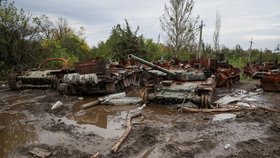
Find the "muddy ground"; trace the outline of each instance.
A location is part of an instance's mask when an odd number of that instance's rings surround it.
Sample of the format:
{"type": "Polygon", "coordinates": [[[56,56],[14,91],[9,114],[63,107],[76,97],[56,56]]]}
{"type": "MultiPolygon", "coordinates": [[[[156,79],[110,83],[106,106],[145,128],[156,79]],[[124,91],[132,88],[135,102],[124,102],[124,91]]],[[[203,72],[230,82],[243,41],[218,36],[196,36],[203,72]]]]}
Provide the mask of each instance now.
{"type": "MultiPolygon", "coordinates": [[[[1,84],[0,93],[0,157],[35,157],[28,152],[35,147],[47,150],[52,153],[49,157],[65,158],[72,157],[90,157],[98,152],[100,157],[134,157],[145,158],[168,157],[227,157],[231,158],[236,157],[280,157],[280,113],[264,110],[245,110],[231,113],[236,115],[236,119],[231,119],[219,121],[213,121],[214,115],[220,113],[183,113],[171,106],[156,105],[150,104],[141,111],[145,116],[141,123],[133,126],[132,132],[121,146],[119,152],[115,153],[111,153],[111,148],[124,131],[126,122],[129,116],[138,109],[139,105],[108,106],[100,105],[84,110],[80,109],[81,105],[90,101],[96,100],[96,97],[67,96],[59,94],[51,90],[36,90],[10,91],[8,87],[1,84]],[[59,100],[64,104],[59,110],[51,111],[51,106],[59,100]]],[[[265,92],[253,96],[258,99],[249,103],[252,105],[280,109],[280,97],[279,93],[269,93],[265,92]]],[[[244,89],[255,93],[257,81],[245,80],[231,89],[217,89],[216,94],[216,100],[227,94],[233,93],[238,89],[244,89]]]]}

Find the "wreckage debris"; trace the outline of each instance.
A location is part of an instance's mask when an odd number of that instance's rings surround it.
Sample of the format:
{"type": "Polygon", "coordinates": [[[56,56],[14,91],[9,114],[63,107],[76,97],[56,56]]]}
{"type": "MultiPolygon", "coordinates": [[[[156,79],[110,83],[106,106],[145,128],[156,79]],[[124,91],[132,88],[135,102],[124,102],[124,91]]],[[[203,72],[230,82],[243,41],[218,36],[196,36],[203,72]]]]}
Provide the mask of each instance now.
{"type": "Polygon", "coordinates": [[[126,105],[137,104],[141,102],[142,100],[141,98],[137,97],[122,97],[124,98],[115,99],[111,99],[105,103],[103,104],[116,105],[126,105]]]}
{"type": "Polygon", "coordinates": [[[261,81],[261,87],[266,91],[276,92],[280,92],[280,68],[277,72],[271,73],[266,74],[260,81],[261,81]]]}
{"type": "Polygon", "coordinates": [[[219,106],[228,105],[230,103],[239,101],[243,98],[239,97],[234,97],[227,95],[214,102],[216,104],[219,106]]]}
{"type": "Polygon", "coordinates": [[[90,102],[82,105],[81,107],[82,109],[86,109],[96,105],[100,104],[100,101],[99,100],[95,100],[97,101],[90,102]]]}
{"type": "Polygon", "coordinates": [[[64,104],[60,101],[58,101],[52,106],[51,110],[54,110],[59,108],[64,104]]]}
{"type": "Polygon", "coordinates": [[[122,93],[110,94],[103,97],[99,97],[98,100],[84,104],[80,107],[84,109],[91,107],[95,105],[101,104],[118,105],[124,105],[137,104],[141,102],[142,100],[141,98],[137,97],[127,97],[125,92],[120,92],[122,93]]]}
{"type": "Polygon", "coordinates": [[[110,94],[103,97],[99,97],[98,100],[103,104],[107,102],[112,99],[118,99],[123,98],[127,95],[126,94],[125,92],[121,92],[121,93],[110,94]]]}
{"type": "Polygon", "coordinates": [[[263,62],[263,63],[261,62],[257,64],[251,64],[247,63],[246,66],[243,67],[243,73],[253,78],[254,79],[259,79],[263,78],[263,77],[271,72],[275,71],[275,70],[279,69],[279,64],[278,66],[277,60],[276,62],[272,63],[274,62],[263,62]]]}
{"type": "Polygon", "coordinates": [[[227,150],[232,146],[230,144],[226,144],[224,147],[225,150],[227,150]]]}
{"type": "Polygon", "coordinates": [[[214,115],[213,121],[222,121],[231,119],[235,119],[236,117],[236,115],[235,114],[227,113],[223,113],[225,114],[220,114],[214,115]]]}
{"type": "Polygon", "coordinates": [[[44,149],[43,149],[36,147],[34,148],[28,152],[38,157],[43,158],[49,157],[52,153],[44,149]]]}

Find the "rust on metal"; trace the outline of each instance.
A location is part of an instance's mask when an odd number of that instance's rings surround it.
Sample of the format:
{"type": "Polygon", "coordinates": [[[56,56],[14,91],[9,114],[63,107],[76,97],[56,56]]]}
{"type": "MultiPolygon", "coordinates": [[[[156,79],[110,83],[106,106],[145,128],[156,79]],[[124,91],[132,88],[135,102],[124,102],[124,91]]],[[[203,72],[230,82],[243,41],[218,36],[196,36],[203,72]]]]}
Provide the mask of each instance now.
{"type": "Polygon", "coordinates": [[[8,81],[10,86],[11,90],[18,90],[28,88],[50,88],[57,89],[58,84],[60,83],[64,75],[68,73],[72,73],[73,71],[67,68],[67,60],[62,58],[49,58],[45,60],[36,68],[34,68],[22,71],[16,71],[11,73],[8,81]],[[63,67],[59,69],[50,69],[46,70],[42,69],[42,66],[51,61],[62,61],[63,63],[63,67]]]}
{"type": "Polygon", "coordinates": [[[127,89],[138,85],[137,79],[138,79],[139,70],[132,68],[134,67],[128,68],[121,64],[114,62],[107,63],[104,59],[100,58],[91,59],[84,62],[80,62],[75,64],[75,68],[76,72],[71,74],[64,75],[63,79],[63,83],[61,83],[60,90],[64,90],[67,94],[79,94],[83,93],[90,94],[95,94],[99,93],[106,94],[121,92],[127,89]]]}
{"type": "Polygon", "coordinates": [[[260,81],[261,81],[261,87],[266,91],[280,92],[280,71],[274,73],[270,73],[272,72],[266,74],[260,81]]]}
{"type": "Polygon", "coordinates": [[[39,71],[42,67],[42,66],[49,62],[54,61],[62,61],[63,63],[63,67],[60,69],[63,69],[67,67],[68,65],[68,60],[67,60],[63,58],[49,58],[45,60],[38,66],[39,71]]]}
{"type": "Polygon", "coordinates": [[[277,61],[273,62],[266,62],[254,64],[251,64],[247,63],[243,68],[243,73],[255,79],[260,79],[262,78],[272,70],[279,69],[279,64],[278,66],[277,61]]]}
{"type": "Polygon", "coordinates": [[[82,74],[88,74],[92,73],[99,74],[105,74],[107,73],[106,64],[105,60],[101,58],[97,58],[93,59],[90,59],[84,62],[78,62],[74,63],[75,69],[77,73],[82,74]]]}

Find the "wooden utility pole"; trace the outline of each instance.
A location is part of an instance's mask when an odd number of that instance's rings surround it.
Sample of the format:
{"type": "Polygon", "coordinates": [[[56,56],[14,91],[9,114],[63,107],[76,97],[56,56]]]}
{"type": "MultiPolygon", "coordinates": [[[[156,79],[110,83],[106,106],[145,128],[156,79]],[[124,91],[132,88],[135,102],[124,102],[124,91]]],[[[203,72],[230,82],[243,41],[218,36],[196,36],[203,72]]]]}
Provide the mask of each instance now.
{"type": "Polygon", "coordinates": [[[250,45],[249,52],[248,62],[250,63],[251,56],[252,46],[253,42],[253,38],[251,38],[250,42],[249,40],[250,45]]]}
{"type": "Polygon", "coordinates": [[[202,34],[203,26],[205,26],[203,23],[203,21],[201,21],[201,25],[199,26],[200,30],[200,34],[199,43],[198,52],[197,59],[200,59],[201,57],[202,51],[201,53],[202,43],[202,34]]]}
{"type": "Polygon", "coordinates": [[[261,66],[263,63],[263,59],[262,61],[263,56],[262,58],[263,53],[261,48],[260,52],[260,56],[259,63],[261,66]]]}

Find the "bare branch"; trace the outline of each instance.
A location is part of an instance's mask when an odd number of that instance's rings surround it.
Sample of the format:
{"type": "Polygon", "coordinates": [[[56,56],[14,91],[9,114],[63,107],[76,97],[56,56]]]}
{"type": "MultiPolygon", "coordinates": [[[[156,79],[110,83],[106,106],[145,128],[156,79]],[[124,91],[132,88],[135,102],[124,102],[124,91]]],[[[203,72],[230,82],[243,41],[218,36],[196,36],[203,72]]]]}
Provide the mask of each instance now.
{"type": "Polygon", "coordinates": [[[221,23],[221,19],[220,14],[218,11],[216,14],[216,18],[215,29],[213,35],[214,51],[219,52],[220,50],[219,39],[220,33],[221,23]]]}

